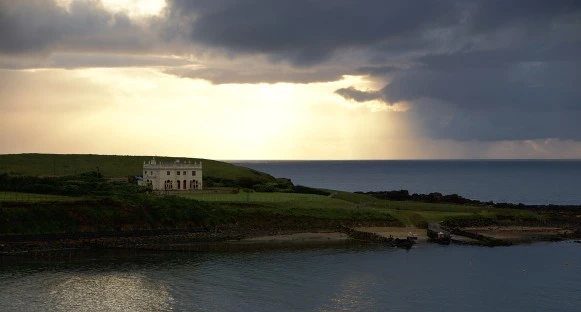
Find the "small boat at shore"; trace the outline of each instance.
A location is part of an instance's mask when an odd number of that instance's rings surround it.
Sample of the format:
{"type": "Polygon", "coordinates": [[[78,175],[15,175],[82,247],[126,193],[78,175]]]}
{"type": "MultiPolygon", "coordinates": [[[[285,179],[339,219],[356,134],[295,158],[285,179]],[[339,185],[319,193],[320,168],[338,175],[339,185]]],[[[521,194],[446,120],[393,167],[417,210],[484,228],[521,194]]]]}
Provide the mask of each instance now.
{"type": "Polygon", "coordinates": [[[427,235],[430,239],[432,241],[440,244],[449,245],[451,241],[451,235],[448,231],[443,229],[439,224],[435,223],[429,223],[428,226],[427,231],[427,235]]]}

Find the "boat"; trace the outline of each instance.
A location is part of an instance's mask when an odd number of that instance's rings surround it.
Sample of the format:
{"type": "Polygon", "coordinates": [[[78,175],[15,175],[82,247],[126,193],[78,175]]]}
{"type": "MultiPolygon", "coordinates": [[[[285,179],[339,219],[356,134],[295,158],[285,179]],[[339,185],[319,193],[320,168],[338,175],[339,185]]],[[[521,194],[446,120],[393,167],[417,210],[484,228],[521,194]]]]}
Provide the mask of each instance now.
{"type": "Polygon", "coordinates": [[[432,241],[440,244],[449,245],[451,241],[451,237],[450,232],[442,228],[439,224],[435,223],[429,223],[428,226],[427,231],[427,235],[430,239],[432,241]]]}

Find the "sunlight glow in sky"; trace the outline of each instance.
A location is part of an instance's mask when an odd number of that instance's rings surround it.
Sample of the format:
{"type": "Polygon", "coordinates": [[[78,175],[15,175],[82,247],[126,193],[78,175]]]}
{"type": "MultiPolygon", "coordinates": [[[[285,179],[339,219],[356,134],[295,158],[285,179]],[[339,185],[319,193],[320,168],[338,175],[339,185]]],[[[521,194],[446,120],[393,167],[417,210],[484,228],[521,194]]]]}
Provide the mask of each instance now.
{"type": "MultiPolygon", "coordinates": [[[[16,80],[33,77],[40,80],[50,77],[51,83],[47,85],[30,84],[25,91],[12,93],[9,99],[15,109],[6,115],[9,125],[11,120],[26,120],[26,127],[6,145],[18,148],[6,152],[35,151],[25,146],[40,144],[43,151],[58,152],[66,148],[72,153],[91,153],[96,147],[104,153],[186,155],[224,159],[224,155],[232,155],[237,159],[263,159],[324,158],[328,155],[346,155],[350,158],[371,158],[379,152],[399,156],[386,149],[384,144],[376,144],[386,139],[396,139],[391,123],[378,123],[378,119],[389,120],[391,115],[397,113],[389,110],[375,111],[364,106],[351,103],[333,93],[337,88],[360,83],[363,88],[367,85],[361,77],[347,76],[342,81],[311,84],[239,84],[213,85],[203,80],[191,80],[161,73],[153,69],[141,68],[94,68],[73,70],[29,70],[24,74],[18,72],[16,80]],[[39,130],[48,140],[36,140],[39,130]],[[58,90],[58,97],[49,95],[58,90]]],[[[406,135],[400,130],[396,137],[406,135]]]]}
{"type": "MultiPolygon", "coordinates": [[[[133,17],[138,17],[158,15],[161,13],[166,6],[166,0],[101,0],[101,4],[102,4],[104,8],[112,12],[124,12],[133,17]]],[[[72,2],[77,1],[82,1],[86,2],[95,0],[57,0],[57,3],[64,7],[68,7],[72,2]]]]}
{"type": "Polygon", "coordinates": [[[103,5],[108,9],[114,11],[118,11],[127,12],[131,15],[139,16],[148,15],[156,15],[160,14],[166,5],[165,0],[102,0],[103,5]]]}
{"type": "Polygon", "coordinates": [[[581,16],[581,6],[565,0],[548,1],[531,8],[525,0],[502,1],[472,0],[474,5],[460,5],[453,1],[376,1],[363,5],[357,0],[347,0],[333,6],[321,1],[273,1],[91,0],[0,0],[0,41],[0,153],[78,153],[179,156],[225,159],[408,159],[461,158],[581,158],[581,116],[579,82],[581,40],[578,20],[581,16]]]}

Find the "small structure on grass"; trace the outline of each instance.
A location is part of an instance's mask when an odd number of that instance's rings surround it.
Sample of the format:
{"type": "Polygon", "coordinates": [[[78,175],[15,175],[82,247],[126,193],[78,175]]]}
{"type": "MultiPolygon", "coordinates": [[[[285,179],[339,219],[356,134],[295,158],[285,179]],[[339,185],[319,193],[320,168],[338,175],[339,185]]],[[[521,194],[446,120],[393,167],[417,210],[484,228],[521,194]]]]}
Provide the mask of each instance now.
{"type": "Polygon", "coordinates": [[[153,191],[163,191],[176,190],[180,191],[197,190],[202,190],[202,162],[181,162],[178,160],[166,163],[158,162],[154,159],[144,162],[143,167],[143,177],[141,181],[141,185],[150,187],[153,191]]]}

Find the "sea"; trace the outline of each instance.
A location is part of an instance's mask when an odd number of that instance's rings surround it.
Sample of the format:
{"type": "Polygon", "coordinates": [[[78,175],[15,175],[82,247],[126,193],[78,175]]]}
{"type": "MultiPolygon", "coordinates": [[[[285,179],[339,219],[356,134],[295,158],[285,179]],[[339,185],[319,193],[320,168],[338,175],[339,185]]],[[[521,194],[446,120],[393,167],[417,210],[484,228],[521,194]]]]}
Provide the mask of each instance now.
{"type": "Polygon", "coordinates": [[[581,205],[581,160],[375,160],[369,161],[236,161],[232,163],[268,173],[276,177],[290,178],[293,183],[312,187],[364,192],[375,191],[407,190],[411,193],[427,194],[434,192],[445,194],[457,194],[466,198],[501,203],[581,205]]]}
{"type": "MultiPolygon", "coordinates": [[[[478,246],[418,244],[409,250],[397,249],[376,245],[312,246],[308,248],[274,248],[205,252],[170,252],[127,250],[76,250],[47,252],[44,257],[0,255],[0,311],[314,311],[475,311],[550,311],[581,312],[581,244],[572,240],[490,248],[478,246]]],[[[350,161],[274,162],[242,162],[248,166],[281,177],[291,178],[296,184],[349,191],[370,191],[404,189],[419,193],[456,193],[469,198],[502,202],[580,204],[581,161],[350,161]]]]}

